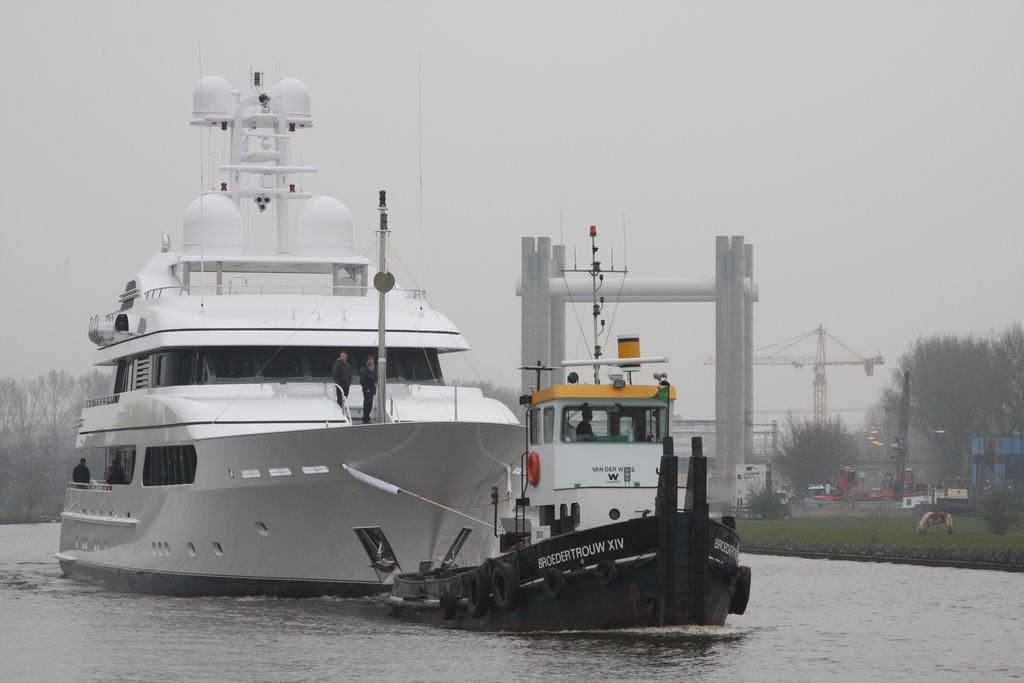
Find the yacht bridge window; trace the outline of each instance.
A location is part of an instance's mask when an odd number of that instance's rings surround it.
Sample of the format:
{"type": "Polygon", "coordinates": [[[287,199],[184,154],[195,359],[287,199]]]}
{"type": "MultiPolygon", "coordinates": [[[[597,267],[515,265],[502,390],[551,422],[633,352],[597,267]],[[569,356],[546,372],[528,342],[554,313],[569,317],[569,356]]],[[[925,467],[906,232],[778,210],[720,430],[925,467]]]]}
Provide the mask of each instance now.
{"type": "MultiPolygon", "coordinates": [[[[235,347],[168,349],[118,361],[115,377],[115,393],[156,387],[216,383],[282,382],[331,382],[334,363],[338,356],[339,347],[235,347]]],[[[388,348],[387,367],[388,381],[421,384],[444,384],[436,348],[388,348]]],[[[349,363],[355,384],[359,384],[359,373],[369,355],[376,355],[375,348],[349,347],[349,363]]]]}
{"type": "Polygon", "coordinates": [[[562,442],[661,442],[667,433],[668,423],[667,407],[661,406],[624,406],[619,404],[607,405],[582,404],[573,406],[567,406],[562,409],[561,438],[562,442]]]}

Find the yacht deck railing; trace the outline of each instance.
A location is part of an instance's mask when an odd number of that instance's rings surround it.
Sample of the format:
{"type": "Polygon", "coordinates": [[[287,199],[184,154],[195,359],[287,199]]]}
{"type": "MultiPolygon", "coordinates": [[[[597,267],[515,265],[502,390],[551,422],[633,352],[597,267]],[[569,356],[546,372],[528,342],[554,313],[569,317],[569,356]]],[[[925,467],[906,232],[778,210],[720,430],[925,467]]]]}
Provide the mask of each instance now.
{"type": "MultiPolygon", "coordinates": [[[[377,292],[374,288],[354,285],[266,285],[229,283],[220,285],[183,285],[157,288],[146,291],[143,296],[146,300],[171,296],[232,296],[236,295],[257,296],[277,295],[308,296],[355,296],[364,297],[377,292]]],[[[418,289],[396,289],[392,291],[403,292],[409,298],[417,300],[426,298],[426,291],[418,289]]]]}

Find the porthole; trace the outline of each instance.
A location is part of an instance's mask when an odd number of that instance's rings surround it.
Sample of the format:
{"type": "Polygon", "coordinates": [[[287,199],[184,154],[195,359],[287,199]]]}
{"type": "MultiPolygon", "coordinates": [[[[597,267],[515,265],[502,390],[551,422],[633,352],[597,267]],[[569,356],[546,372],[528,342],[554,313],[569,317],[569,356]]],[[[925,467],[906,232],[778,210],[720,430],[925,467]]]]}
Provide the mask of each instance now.
{"type": "Polygon", "coordinates": [[[612,508],[609,512],[609,516],[612,521],[620,519],[620,511],[616,508],[612,508]]]}

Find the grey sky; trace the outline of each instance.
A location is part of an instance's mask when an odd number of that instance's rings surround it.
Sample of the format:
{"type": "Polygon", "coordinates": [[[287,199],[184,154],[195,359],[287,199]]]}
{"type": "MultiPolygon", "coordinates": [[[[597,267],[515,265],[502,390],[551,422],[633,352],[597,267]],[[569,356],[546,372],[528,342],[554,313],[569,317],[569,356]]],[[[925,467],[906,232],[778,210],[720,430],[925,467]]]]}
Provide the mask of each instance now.
{"type": "MultiPolygon", "coordinates": [[[[376,2],[370,3],[48,2],[8,4],[0,28],[0,59],[6,71],[0,119],[6,133],[2,183],[7,247],[0,252],[0,310],[5,330],[0,376],[30,376],[52,368],[84,372],[95,355],[86,334],[89,316],[112,311],[125,283],[157,248],[163,230],[180,246],[182,211],[200,191],[200,130],[189,125],[192,87],[202,75],[219,75],[244,88],[250,67],[304,80],[311,88],[315,127],[296,141],[306,163],[321,170],[305,179],[305,190],[341,198],[356,217],[358,251],[371,249],[377,189],[388,188],[395,249],[410,273],[396,268],[400,284],[425,288],[433,304],[452,318],[475,348],[465,359],[446,362],[448,376],[518,385],[520,305],[514,294],[522,236],[559,236],[586,261],[586,226],[600,226],[604,258],[639,275],[713,276],[714,236],[743,234],[753,245],[761,302],[755,306],[755,349],[809,331],[820,324],[862,354],[882,353],[890,363],[869,379],[857,367],[829,369],[829,408],[863,408],[871,404],[900,354],[915,337],[939,332],[986,333],[1021,318],[1024,194],[1024,4],[1017,2],[610,3],[588,2],[376,2]],[[422,217],[421,213],[418,96],[419,65],[422,69],[422,217]]],[[[685,417],[713,418],[714,368],[702,364],[714,351],[714,318],[711,304],[633,305],[606,311],[612,334],[640,333],[644,355],[668,355],[685,417]]],[[[755,421],[770,420],[786,409],[812,410],[811,369],[756,368],[755,421]]],[[[590,345],[570,313],[568,356],[583,357],[590,345]]],[[[793,354],[814,355],[812,343],[793,354]]]]}

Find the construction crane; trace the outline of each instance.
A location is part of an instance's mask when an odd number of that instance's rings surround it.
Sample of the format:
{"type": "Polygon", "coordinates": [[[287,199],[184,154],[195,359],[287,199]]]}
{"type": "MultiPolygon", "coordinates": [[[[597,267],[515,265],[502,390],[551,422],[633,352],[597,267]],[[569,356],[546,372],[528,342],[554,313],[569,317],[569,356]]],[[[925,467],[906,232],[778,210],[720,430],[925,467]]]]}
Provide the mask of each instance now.
{"type": "MultiPolygon", "coordinates": [[[[873,376],[874,366],[884,364],[884,360],[880,354],[870,357],[863,356],[826,331],[820,326],[806,334],[756,350],[760,351],[778,346],[782,347],[770,355],[753,358],[753,365],[791,365],[797,369],[807,366],[812,366],[814,370],[813,388],[814,392],[814,419],[817,424],[824,424],[827,414],[827,381],[825,367],[832,365],[863,365],[867,376],[873,376]],[[813,335],[817,335],[817,352],[815,356],[789,357],[776,355],[794,346],[813,335]],[[830,338],[854,356],[842,358],[826,358],[826,337],[830,338]]],[[[715,357],[710,357],[706,360],[705,365],[715,365],[715,357]]]]}

